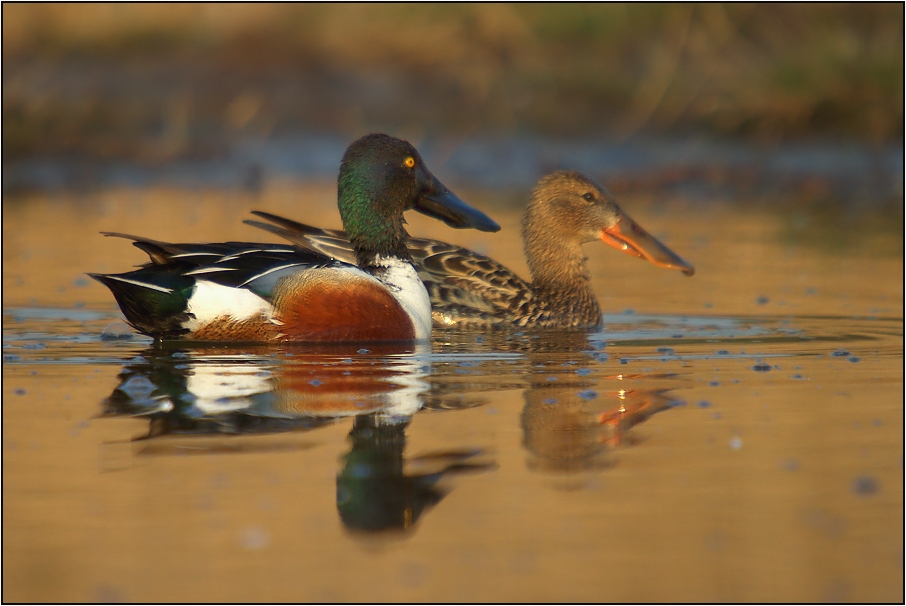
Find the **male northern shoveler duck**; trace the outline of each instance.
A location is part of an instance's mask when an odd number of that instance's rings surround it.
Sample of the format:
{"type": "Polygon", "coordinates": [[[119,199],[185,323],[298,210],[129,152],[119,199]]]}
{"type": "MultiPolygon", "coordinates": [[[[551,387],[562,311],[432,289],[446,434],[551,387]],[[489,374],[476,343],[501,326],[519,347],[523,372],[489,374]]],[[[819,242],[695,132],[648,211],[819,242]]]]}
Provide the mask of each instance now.
{"type": "Polygon", "coordinates": [[[111,232],[105,235],[127,237],[152,260],[136,271],[120,274],[89,274],[110,288],[129,323],[140,332],[161,339],[281,341],[425,340],[431,336],[431,310],[428,293],[419,279],[406,246],[403,212],[411,208],[458,228],[471,227],[485,231],[500,230],[492,219],[461,201],[428,171],[416,149],[407,142],[386,135],[368,135],[351,144],[342,158],[338,181],[338,204],[351,255],[345,262],[316,251],[293,246],[242,242],[207,244],[173,244],[111,232]]]}
{"type": "MultiPolygon", "coordinates": [[[[657,266],[678,269],[691,277],[695,269],[649,234],[620,209],[609,192],[591,178],[574,171],[558,171],[543,177],[533,191],[522,221],[524,249],[533,280],[529,283],[491,258],[457,246],[429,239],[409,239],[409,250],[419,274],[430,292],[435,326],[469,326],[508,325],[551,328],[600,326],[602,314],[591,284],[581,244],[600,239],[625,253],[646,259],[657,266]]],[[[266,213],[255,212],[270,223],[245,221],[294,242],[340,259],[350,259],[353,252],[346,234],[338,230],[322,230],[266,213]]]]}

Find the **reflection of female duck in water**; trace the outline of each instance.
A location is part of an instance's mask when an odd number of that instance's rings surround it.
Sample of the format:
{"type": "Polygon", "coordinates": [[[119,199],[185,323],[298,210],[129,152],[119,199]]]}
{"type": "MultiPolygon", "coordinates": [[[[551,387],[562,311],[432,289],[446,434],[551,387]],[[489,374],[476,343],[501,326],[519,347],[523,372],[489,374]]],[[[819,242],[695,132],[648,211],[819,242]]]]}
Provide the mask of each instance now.
{"type": "Polygon", "coordinates": [[[530,468],[543,471],[568,472],[607,467],[613,463],[607,454],[611,448],[620,445],[626,431],[657,413],[672,407],[667,390],[612,390],[600,393],[586,386],[542,384],[524,391],[526,403],[522,413],[523,443],[531,455],[528,463],[530,468]]]}

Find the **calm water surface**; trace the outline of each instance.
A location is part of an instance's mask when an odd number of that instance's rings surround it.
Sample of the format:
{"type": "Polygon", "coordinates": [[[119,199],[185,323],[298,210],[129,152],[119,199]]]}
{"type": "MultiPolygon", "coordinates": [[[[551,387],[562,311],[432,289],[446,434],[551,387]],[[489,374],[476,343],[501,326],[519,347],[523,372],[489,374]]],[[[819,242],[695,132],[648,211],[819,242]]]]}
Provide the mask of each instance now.
{"type": "MultiPolygon", "coordinates": [[[[256,207],[328,227],[338,225],[331,184],[283,185],[256,196],[203,190],[149,189],[3,199],[3,582],[6,601],[903,601],[903,340],[902,235],[860,218],[858,237],[810,212],[781,212],[749,206],[624,198],[624,209],[699,270],[692,279],[650,266],[595,243],[586,246],[595,288],[607,313],[603,332],[436,332],[431,344],[323,346],[159,346],[125,329],[111,295],[83,272],[124,270],[143,258],[128,242],[96,234],[111,229],[170,240],[273,239],[240,223],[256,207]]],[[[518,237],[519,211],[500,202],[496,194],[453,187],[463,198],[489,211],[505,228],[497,235],[456,231],[410,216],[410,232],[464,244],[489,254],[526,275],[518,237]]]]}

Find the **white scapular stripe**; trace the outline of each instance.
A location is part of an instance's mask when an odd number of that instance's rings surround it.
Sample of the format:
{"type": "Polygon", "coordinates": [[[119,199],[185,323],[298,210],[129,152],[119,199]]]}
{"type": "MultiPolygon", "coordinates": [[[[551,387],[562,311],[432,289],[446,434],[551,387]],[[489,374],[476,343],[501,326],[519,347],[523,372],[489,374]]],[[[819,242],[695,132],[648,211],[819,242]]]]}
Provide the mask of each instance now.
{"type": "Polygon", "coordinates": [[[197,275],[209,273],[228,271],[236,271],[236,268],[224,267],[206,267],[190,271],[183,274],[187,276],[192,275],[197,275]]]}
{"type": "Polygon", "coordinates": [[[244,286],[257,279],[264,276],[279,270],[285,269],[290,267],[299,266],[303,263],[291,263],[288,264],[272,268],[251,277],[238,286],[240,287],[244,286]]]}
{"type": "Polygon", "coordinates": [[[189,252],[187,253],[182,253],[170,256],[170,258],[185,258],[199,256],[219,256],[219,253],[209,252],[189,252]]]}
{"type": "Polygon", "coordinates": [[[167,288],[138,281],[116,276],[108,275],[108,278],[150,289],[166,293],[172,293],[174,290],[167,288]]]}

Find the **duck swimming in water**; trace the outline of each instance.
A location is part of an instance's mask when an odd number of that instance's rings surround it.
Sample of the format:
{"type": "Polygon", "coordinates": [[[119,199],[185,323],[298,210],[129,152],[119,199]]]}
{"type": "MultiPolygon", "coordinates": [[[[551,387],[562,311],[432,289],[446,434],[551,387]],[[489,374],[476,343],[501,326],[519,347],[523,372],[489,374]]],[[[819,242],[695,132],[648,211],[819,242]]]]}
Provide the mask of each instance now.
{"type": "Polygon", "coordinates": [[[127,238],[150,256],[150,262],[135,271],[119,274],[88,274],[111,289],[128,322],[141,333],[160,339],[287,342],[298,341],[426,340],[431,335],[431,308],[427,290],[417,275],[406,245],[403,211],[413,209],[458,228],[472,227],[484,231],[499,231],[499,226],[484,214],[461,201],[428,171],[416,149],[407,142],[382,134],[365,136],[351,144],[343,156],[338,177],[338,204],[351,255],[344,262],[312,249],[286,245],[239,242],[208,244],[174,244],[116,233],[105,234],[127,238]]]}
{"type": "MultiPolygon", "coordinates": [[[[591,178],[574,171],[558,171],[543,177],[534,189],[522,221],[523,245],[532,278],[530,283],[491,258],[457,246],[434,240],[414,238],[408,241],[409,252],[431,298],[434,325],[463,327],[498,325],[547,328],[581,327],[592,328],[601,326],[602,313],[591,285],[585,257],[581,249],[584,243],[600,240],[627,254],[643,258],[660,267],[676,269],[691,277],[695,269],[649,234],[620,209],[609,192],[591,178]]],[[[291,241],[339,259],[351,260],[353,251],[344,231],[315,228],[267,213],[253,212],[271,223],[245,221],[291,241]]]]}

